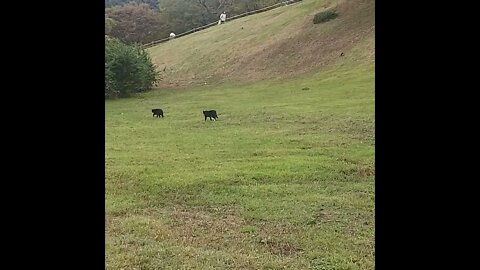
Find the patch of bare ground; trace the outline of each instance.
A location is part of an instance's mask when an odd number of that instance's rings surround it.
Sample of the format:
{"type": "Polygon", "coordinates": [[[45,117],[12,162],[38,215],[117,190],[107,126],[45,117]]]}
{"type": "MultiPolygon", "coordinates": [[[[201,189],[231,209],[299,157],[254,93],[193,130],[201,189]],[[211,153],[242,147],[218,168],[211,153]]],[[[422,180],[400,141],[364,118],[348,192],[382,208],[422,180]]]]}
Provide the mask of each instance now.
{"type": "Polygon", "coordinates": [[[122,217],[106,217],[106,224],[107,238],[127,234],[142,234],[145,238],[155,241],[164,241],[186,247],[204,248],[212,250],[231,252],[248,256],[253,252],[282,256],[292,256],[299,255],[303,250],[300,244],[295,242],[295,230],[291,226],[263,221],[247,221],[231,210],[219,208],[213,208],[208,210],[182,207],[177,207],[167,210],[145,210],[142,215],[134,215],[122,217]],[[254,228],[251,232],[245,231],[246,226],[254,228]],[[136,227],[129,231],[128,227],[136,227]]]}

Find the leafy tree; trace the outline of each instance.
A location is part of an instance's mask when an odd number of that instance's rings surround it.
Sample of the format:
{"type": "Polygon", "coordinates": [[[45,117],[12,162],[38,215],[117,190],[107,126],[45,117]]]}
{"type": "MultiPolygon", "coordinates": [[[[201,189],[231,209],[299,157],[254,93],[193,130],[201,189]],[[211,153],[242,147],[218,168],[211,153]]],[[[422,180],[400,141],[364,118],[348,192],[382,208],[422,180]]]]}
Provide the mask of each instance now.
{"type": "Polygon", "coordinates": [[[127,44],[140,43],[146,43],[164,37],[165,30],[164,29],[165,25],[158,13],[154,11],[146,4],[127,4],[122,6],[115,6],[106,10],[106,17],[114,21],[115,23],[111,24],[110,35],[119,39],[127,44]]]}

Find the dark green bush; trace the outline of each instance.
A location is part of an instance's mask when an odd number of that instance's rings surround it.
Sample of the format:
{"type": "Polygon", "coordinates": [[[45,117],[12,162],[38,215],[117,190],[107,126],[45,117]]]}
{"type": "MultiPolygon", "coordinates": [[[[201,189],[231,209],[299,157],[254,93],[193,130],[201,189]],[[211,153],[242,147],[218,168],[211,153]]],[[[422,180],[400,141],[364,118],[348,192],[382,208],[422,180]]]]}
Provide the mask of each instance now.
{"type": "Polygon", "coordinates": [[[105,48],[105,98],[127,97],[134,93],[145,91],[151,89],[159,76],[147,52],[140,47],[127,45],[114,38],[106,37],[105,48]]]}
{"type": "Polygon", "coordinates": [[[326,10],[328,11],[323,11],[316,14],[313,19],[313,23],[316,24],[325,22],[333,19],[337,17],[339,15],[333,10],[326,10]]]}

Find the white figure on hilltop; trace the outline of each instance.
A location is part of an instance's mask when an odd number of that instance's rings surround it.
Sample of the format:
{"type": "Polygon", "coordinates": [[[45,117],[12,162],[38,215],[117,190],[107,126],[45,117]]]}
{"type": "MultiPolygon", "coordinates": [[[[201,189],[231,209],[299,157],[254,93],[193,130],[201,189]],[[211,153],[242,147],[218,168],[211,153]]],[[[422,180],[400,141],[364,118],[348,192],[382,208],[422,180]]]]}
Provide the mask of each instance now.
{"type": "Polygon", "coordinates": [[[172,32],[172,34],[171,32],[169,38],[172,39],[174,39],[176,35],[172,32]]]}
{"type": "Polygon", "coordinates": [[[218,24],[225,23],[226,19],[226,15],[225,11],[220,15],[220,19],[218,24]]]}

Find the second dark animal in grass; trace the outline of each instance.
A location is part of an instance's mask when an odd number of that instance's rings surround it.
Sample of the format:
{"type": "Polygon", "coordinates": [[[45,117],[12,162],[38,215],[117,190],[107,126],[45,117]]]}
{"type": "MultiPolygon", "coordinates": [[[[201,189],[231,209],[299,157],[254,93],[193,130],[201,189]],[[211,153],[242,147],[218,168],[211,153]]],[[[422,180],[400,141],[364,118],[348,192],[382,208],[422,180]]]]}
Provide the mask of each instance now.
{"type": "Polygon", "coordinates": [[[205,122],[206,121],[208,116],[212,122],[212,117],[214,121],[215,120],[218,119],[217,112],[214,110],[209,110],[207,111],[203,111],[203,114],[205,118],[205,122]]]}
{"type": "Polygon", "coordinates": [[[163,110],[161,109],[152,109],[153,117],[158,116],[156,117],[160,117],[161,115],[162,119],[164,117],[163,112],[163,110]]]}

